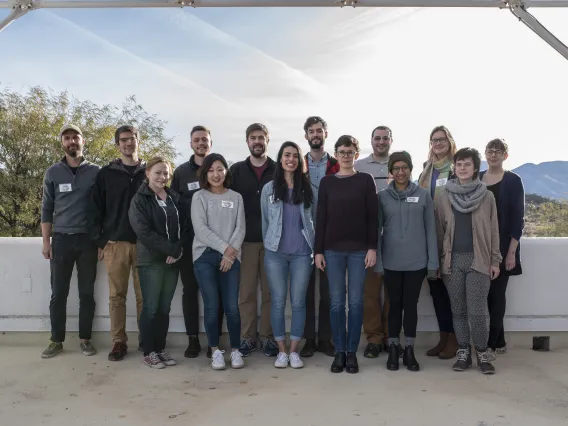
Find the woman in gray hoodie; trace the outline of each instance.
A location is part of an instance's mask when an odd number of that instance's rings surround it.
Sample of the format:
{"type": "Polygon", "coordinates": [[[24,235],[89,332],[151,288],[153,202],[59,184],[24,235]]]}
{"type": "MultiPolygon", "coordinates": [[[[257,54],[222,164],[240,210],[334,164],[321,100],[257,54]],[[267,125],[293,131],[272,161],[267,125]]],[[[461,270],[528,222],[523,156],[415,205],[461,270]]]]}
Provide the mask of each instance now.
{"type": "Polygon", "coordinates": [[[394,179],[387,189],[379,192],[379,238],[376,271],[384,275],[384,280],[390,299],[390,310],[388,315],[389,353],[387,368],[393,371],[399,369],[400,333],[404,323],[405,343],[403,362],[409,371],[419,371],[419,365],[414,356],[414,343],[417,325],[417,306],[423,281],[426,276],[431,279],[436,278],[439,265],[433,201],[428,191],[418,186],[410,180],[413,167],[411,157],[406,151],[392,153],[389,159],[388,168],[394,179]]]}

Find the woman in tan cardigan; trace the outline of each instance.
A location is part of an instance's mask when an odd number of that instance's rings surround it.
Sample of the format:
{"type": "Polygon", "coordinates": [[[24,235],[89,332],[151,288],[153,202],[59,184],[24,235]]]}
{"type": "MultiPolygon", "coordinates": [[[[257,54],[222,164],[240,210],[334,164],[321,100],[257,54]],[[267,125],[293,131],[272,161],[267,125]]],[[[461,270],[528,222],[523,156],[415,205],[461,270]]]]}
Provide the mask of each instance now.
{"type": "Polygon", "coordinates": [[[438,245],[440,253],[440,271],[450,297],[455,331],[459,346],[456,362],[452,368],[456,371],[464,371],[471,367],[472,361],[470,342],[472,337],[477,355],[477,364],[483,374],[494,374],[495,370],[489,359],[489,354],[487,350],[488,330],[486,319],[487,298],[490,287],[490,281],[499,275],[502,258],[500,253],[498,219],[494,196],[479,179],[479,172],[481,160],[479,152],[471,148],[463,148],[454,155],[454,172],[457,178],[449,180],[444,190],[435,200],[435,211],[437,223],[438,245]]]}

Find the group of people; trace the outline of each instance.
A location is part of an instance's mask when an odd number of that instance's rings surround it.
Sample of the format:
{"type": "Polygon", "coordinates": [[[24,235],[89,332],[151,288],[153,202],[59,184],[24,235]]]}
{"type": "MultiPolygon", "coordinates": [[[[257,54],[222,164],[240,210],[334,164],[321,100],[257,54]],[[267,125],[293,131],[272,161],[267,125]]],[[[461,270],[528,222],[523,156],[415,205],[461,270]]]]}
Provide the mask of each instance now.
{"type": "Polygon", "coordinates": [[[488,142],[485,153],[489,169],[482,173],[480,153],[471,147],[458,150],[449,129],[441,125],[430,132],[430,154],[416,183],[412,181],[413,161],[408,151],[390,152],[394,134],[388,126],[378,126],[371,133],[372,155],[359,159],[361,147],[356,138],[345,134],[336,141],[332,154],[325,151],[328,125],[320,116],[308,117],[303,130],[310,149],[305,156],[297,143],[283,142],[274,161],[266,154],[271,135],[265,125],[256,122],[245,129],[249,157],[230,166],[222,155],[211,152],[213,141],[209,129],[198,125],[191,130],[192,157],[174,170],[166,158],[155,157],[145,162],[138,157],[140,139],[137,128],[128,125],[117,128],[114,141],[122,157],[101,168],[83,158],[84,137],[80,128],[72,124],[62,127],[60,135],[65,157],[46,171],[42,207],[43,256],[51,261],[51,343],[41,356],[49,359],[64,350],[66,306],[73,266],[77,265],[80,306],[79,333],[83,355],[95,355],[91,334],[95,307],[94,286],[98,259],[105,261],[110,291],[109,308],[113,346],[107,359],[120,362],[127,353],[126,302],[129,280],[132,271],[140,333],[138,345],[147,366],[160,369],[177,363],[166,350],[170,308],[180,275],[183,286],[182,304],[188,341],[185,357],[194,358],[200,355],[198,291],[203,299],[208,358],[214,370],[226,369],[226,359],[219,342],[225,317],[229,336],[231,368],[243,368],[245,358],[260,347],[264,355],[275,357],[275,368],[303,368],[303,360],[318,351],[333,357],[331,372],[358,373],[357,353],[362,327],[368,341],[363,356],[376,359],[382,350],[388,353],[387,369],[399,370],[399,358],[410,372],[420,370],[414,351],[418,318],[417,307],[422,284],[427,279],[440,329],[440,340],[426,355],[455,360],[453,370],[463,371],[471,367],[474,350],[482,373],[493,374],[496,354],[507,352],[503,326],[508,278],[521,273],[520,244],[524,224],[524,188],[519,176],[503,169],[509,146],[499,138],[488,142]],[[292,314],[288,349],[285,310],[289,294],[292,314]],[[259,281],[262,301],[259,320],[257,296],[259,281]],[[316,276],[319,280],[319,299],[316,304],[316,276]],[[486,308],[490,315],[490,326],[486,325],[486,308]],[[404,327],[404,348],[399,336],[404,327]],[[319,313],[316,333],[316,309],[319,313]]]}

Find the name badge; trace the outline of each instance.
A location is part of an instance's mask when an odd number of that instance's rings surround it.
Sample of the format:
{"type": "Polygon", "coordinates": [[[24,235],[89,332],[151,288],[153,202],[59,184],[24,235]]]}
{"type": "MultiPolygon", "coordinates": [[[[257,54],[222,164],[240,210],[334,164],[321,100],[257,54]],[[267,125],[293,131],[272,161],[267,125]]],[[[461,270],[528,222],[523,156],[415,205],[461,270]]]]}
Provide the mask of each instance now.
{"type": "Polygon", "coordinates": [[[234,203],[231,201],[221,201],[221,204],[222,208],[230,208],[230,209],[234,208],[234,203]]]}
{"type": "Polygon", "coordinates": [[[199,181],[194,181],[196,182],[191,182],[187,184],[188,190],[191,191],[200,189],[199,181]]]}
{"type": "Polygon", "coordinates": [[[436,181],[436,187],[438,187],[443,186],[447,184],[448,178],[442,178],[437,180],[436,181]]]}
{"type": "Polygon", "coordinates": [[[71,192],[72,190],[72,185],[71,183],[68,183],[64,184],[59,184],[59,191],[62,192],[71,192]]]}
{"type": "Polygon", "coordinates": [[[411,203],[418,203],[419,199],[419,197],[407,197],[406,200],[406,202],[411,203]]]}
{"type": "Polygon", "coordinates": [[[168,206],[167,205],[166,202],[162,200],[158,200],[158,202],[159,206],[164,207],[168,206]]]}

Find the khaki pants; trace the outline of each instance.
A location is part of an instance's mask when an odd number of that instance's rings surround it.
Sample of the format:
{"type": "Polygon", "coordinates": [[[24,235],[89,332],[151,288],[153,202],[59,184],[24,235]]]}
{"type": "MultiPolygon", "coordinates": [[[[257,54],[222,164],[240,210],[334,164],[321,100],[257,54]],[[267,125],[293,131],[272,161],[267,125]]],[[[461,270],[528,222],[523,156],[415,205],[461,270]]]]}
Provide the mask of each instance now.
{"type": "Polygon", "coordinates": [[[368,343],[381,344],[388,336],[388,323],[389,301],[387,292],[385,287],[383,304],[381,301],[381,293],[383,281],[380,275],[369,268],[367,271],[364,287],[364,311],[363,328],[366,335],[368,343]]]}
{"type": "Polygon", "coordinates": [[[111,335],[114,342],[127,342],[126,327],[126,298],[128,290],[130,271],[132,271],[134,288],[137,308],[137,320],[139,321],[142,308],[142,296],[138,274],[135,264],[136,260],[136,245],[128,242],[118,241],[113,243],[109,242],[104,249],[104,261],[108,275],[110,295],[109,300],[109,311],[111,326],[111,335]]]}
{"type": "Polygon", "coordinates": [[[262,294],[260,321],[259,333],[262,340],[272,338],[272,329],[270,315],[271,299],[269,287],[264,266],[264,246],[262,242],[256,243],[250,243],[244,242],[242,248],[241,268],[239,294],[239,308],[241,319],[241,338],[255,342],[257,334],[258,304],[257,297],[259,276],[261,283],[261,296],[262,294]]]}

